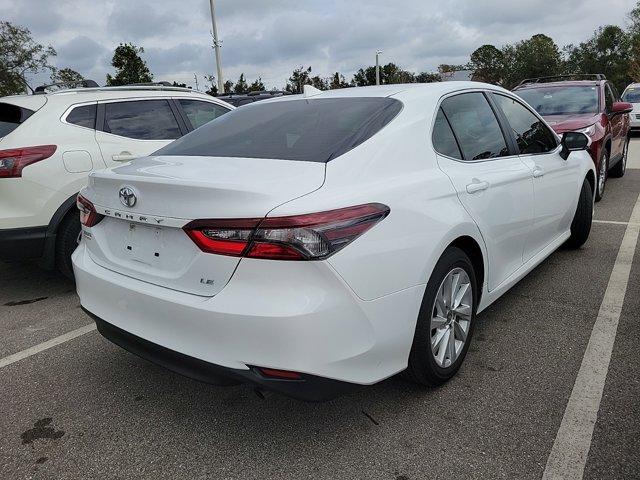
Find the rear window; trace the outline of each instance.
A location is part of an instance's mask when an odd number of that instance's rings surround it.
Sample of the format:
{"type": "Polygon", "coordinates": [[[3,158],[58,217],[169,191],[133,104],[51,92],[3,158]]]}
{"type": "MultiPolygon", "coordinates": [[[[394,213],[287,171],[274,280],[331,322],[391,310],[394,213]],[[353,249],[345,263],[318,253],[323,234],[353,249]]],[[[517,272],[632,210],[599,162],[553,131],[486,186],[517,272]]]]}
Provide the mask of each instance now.
{"type": "Polygon", "coordinates": [[[389,98],[367,97],[356,98],[300,99],[277,102],[257,102],[219,117],[155,153],[161,155],[237,157],[293,160],[300,161],[326,162],[352,149],[372,136],[392,120],[402,108],[402,104],[397,100],[389,98]]]}
{"type": "Polygon", "coordinates": [[[14,130],[35,112],[34,111],[14,105],[6,103],[0,103],[0,138],[6,136],[14,130]]]}

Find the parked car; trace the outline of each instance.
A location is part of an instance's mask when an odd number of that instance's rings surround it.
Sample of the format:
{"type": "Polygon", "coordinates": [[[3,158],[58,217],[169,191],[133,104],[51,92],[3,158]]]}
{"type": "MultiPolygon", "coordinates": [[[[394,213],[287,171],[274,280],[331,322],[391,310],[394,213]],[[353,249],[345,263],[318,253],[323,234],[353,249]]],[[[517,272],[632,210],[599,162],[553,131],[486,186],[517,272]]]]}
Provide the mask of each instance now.
{"type": "Polygon", "coordinates": [[[596,167],[598,178],[595,198],[597,202],[603,197],[607,176],[621,177],[625,174],[630,134],[630,121],[628,113],[633,109],[629,103],[621,101],[614,86],[603,74],[594,75],[565,75],[527,79],[513,90],[538,112],[558,134],[570,131],[579,131],[585,133],[591,140],[589,151],[596,167]]]}
{"type": "Polygon", "coordinates": [[[86,184],[88,172],[119,164],[151,153],[197,127],[229,111],[233,107],[210,96],[187,89],[152,85],[139,86],[65,89],[49,93],[42,87],[37,95],[22,95],[0,98],[0,259],[9,260],[39,258],[46,267],[57,266],[62,273],[72,277],[71,254],[76,247],[80,226],[76,202],[77,192],[86,184]]]}
{"type": "Polygon", "coordinates": [[[283,97],[242,107],[196,130],[146,158],[115,168],[91,173],[89,185],[78,196],[84,237],[72,257],[81,304],[104,336],[128,350],[172,370],[211,383],[244,382],[306,400],[325,400],[358,384],[372,384],[404,370],[408,377],[424,385],[439,385],[451,378],[460,367],[469,347],[477,315],[564,243],[579,248],[589,237],[596,177],[585,134],[568,131],[561,142],[540,116],[513,94],[499,87],[473,82],[437,83],[351,88],[323,92],[306,86],[304,96],[283,97]]]}
{"type": "Polygon", "coordinates": [[[622,101],[630,103],[632,105],[633,109],[630,115],[630,126],[632,130],[640,129],[640,83],[633,83],[626,87],[621,97],[622,101]]]}
{"type": "Polygon", "coordinates": [[[253,91],[245,94],[234,94],[220,95],[215,98],[217,98],[236,107],[238,107],[259,101],[290,94],[289,92],[281,91],[253,91]]]}

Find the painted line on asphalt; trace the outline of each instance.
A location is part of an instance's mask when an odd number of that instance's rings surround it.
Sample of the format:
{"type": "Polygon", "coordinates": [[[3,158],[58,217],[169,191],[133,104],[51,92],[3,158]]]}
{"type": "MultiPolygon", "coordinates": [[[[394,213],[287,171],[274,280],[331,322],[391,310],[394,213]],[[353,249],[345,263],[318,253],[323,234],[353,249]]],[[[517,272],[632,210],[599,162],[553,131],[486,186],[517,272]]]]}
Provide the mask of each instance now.
{"type": "Polygon", "coordinates": [[[592,439],[615,341],[616,334],[629,279],[632,263],[640,232],[640,195],[635,205],[623,237],[597,317],[559,429],[556,437],[543,474],[543,480],[578,480],[582,479],[592,439]]]}
{"type": "Polygon", "coordinates": [[[0,359],[0,368],[2,368],[48,349],[66,342],[93,331],[97,328],[95,324],[90,324],[54,338],[24,350],[0,359]]]}
{"type": "Polygon", "coordinates": [[[640,223],[634,223],[621,221],[601,220],[595,220],[595,219],[591,221],[594,223],[603,224],[624,225],[629,225],[640,226],[640,223]]]}

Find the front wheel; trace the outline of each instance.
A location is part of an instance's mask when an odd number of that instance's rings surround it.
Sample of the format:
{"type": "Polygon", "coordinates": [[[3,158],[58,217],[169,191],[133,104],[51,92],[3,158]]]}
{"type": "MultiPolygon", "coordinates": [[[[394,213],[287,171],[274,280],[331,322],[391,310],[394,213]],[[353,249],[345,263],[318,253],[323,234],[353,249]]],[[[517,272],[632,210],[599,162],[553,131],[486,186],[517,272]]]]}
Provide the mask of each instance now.
{"type": "Polygon", "coordinates": [[[589,182],[585,177],[581,190],[577,208],[571,226],[571,233],[570,237],[567,241],[567,245],[572,248],[579,248],[586,242],[589,236],[592,223],[593,205],[592,189],[589,182]]]}
{"type": "Polygon", "coordinates": [[[405,375],[408,379],[427,386],[437,386],[446,382],[457,373],[467,353],[473,332],[478,296],[478,290],[475,273],[471,262],[466,254],[458,248],[450,247],[444,253],[436,265],[426,288],[418,318],[413,342],[405,375]]]}

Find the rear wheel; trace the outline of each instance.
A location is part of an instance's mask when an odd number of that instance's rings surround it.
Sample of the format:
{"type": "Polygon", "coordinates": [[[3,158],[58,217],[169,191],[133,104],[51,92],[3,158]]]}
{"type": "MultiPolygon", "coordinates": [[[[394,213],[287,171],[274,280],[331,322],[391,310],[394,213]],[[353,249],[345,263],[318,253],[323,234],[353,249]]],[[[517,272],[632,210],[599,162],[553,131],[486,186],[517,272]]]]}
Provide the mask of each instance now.
{"type": "Polygon", "coordinates": [[[78,211],[74,210],[65,217],[59,227],[56,238],[56,266],[59,271],[68,278],[72,280],[74,279],[73,269],[71,259],[71,255],[77,247],[81,229],[78,211]]]}
{"type": "Polygon", "coordinates": [[[600,162],[598,170],[598,176],[596,184],[596,192],[595,201],[598,202],[601,200],[604,194],[606,181],[608,175],[609,157],[609,152],[605,149],[603,152],[600,162]]]}
{"type": "Polygon", "coordinates": [[[626,171],[626,165],[627,161],[630,139],[628,136],[624,145],[622,157],[615,166],[611,169],[610,174],[613,177],[618,178],[623,177],[626,171]]]}
{"type": "Polygon", "coordinates": [[[571,235],[567,242],[567,246],[574,248],[578,248],[584,244],[589,237],[592,221],[593,208],[592,189],[589,182],[585,177],[581,190],[577,208],[571,226],[571,235]]]}
{"type": "Polygon", "coordinates": [[[458,248],[450,247],[444,253],[436,265],[426,288],[417,323],[407,369],[405,375],[408,379],[427,386],[439,386],[454,376],[460,367],[467,353],[473,332],[478,296],[475,273],[471,262],[466,254],[458,248]]]}

